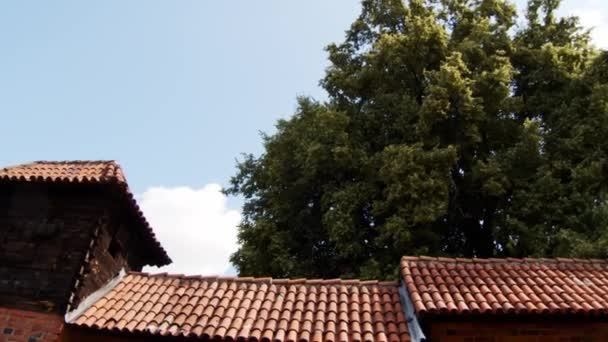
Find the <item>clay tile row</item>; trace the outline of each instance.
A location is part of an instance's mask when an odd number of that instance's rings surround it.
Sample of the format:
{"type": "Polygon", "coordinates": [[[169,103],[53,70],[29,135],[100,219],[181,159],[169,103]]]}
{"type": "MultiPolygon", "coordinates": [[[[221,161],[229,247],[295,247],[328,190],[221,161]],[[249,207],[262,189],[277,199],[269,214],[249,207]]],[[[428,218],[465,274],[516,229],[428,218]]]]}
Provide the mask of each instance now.
{"type": "Polygon", "coordinates": [[[227,278],[188,277],[172,275],[150,275],[143,273],[130,273],[117,284],[113,289],[78,316],[68,323],[90,328],[140,333],[234,340],[240,339],[259,341],[288,342],[409,342],[410,338],[399,295],[398,284],[393,282],[382,283],[353,280],[305,280],[294,282],[285,279],[227,278]]]}
{"type": "Polygon", "coordinates": [[[0,169],[0,179],[12,180],[33,181],[38,180],[76,182],[108,182],[127,183],[120,166],[114,161],[38,161],[32,163],[19,165],[0,169]]]}
{"type": "Polygon", "coordinates": [[[401,261],[401,275],[417,315],[430,314],[436,315],[449,314],[568,314],[603,315],[608,314],[608,262],[596,259],[583,260],[579,259],[535,259],[531,258],[519,259],[478,259],[415,257],[403,257],[401,261]]]}

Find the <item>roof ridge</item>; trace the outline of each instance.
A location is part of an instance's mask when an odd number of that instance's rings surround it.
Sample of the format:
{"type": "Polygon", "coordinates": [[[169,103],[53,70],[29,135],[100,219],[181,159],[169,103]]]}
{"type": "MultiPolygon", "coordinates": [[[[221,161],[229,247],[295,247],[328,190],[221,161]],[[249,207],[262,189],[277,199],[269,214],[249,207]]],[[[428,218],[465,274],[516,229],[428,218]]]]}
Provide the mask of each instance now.
{"type": "Polygon", "coordinates": [[[329,279],[288,278],[256,277],[223,276],[213,275],[195,275],[173,274],[165,272],[156,273],[129,271],[127,275],[133,275],[145,277],[157,277],[190,280],[217,281],[228,281],[248,283],[264,283],[280,285],[286,284],[291,285],[299,284],[306,285],[342,285],[365,286],[369,285],[390,286],[398,286],[398,281],[365,280],[357,279],[343,279],[339,278],[329,279]]]}
{"type": "Polygon", "coordinates": [[[122,185],[127,183],[125,175],[119,163],[115,160],[62,160],[58,161],[46,160],[40,160],[32,162],[8,166],[0,168],[0,177],[7,180],[30,181],[63,181],[79,183],[80,182],[114,182],[122,185]],[[85,174],[75,175],[77,171],[85,174]],[[77,169],[67,171],[71,168],[77,169]]]}
{"type": "Polygon", "coordinates": [[[415,256],[402,256],[401,262],[409,261],[436,262],[468,263],[555,263],[553,264],[562,263],[576,263],[587,264],[608,263],[608,259],[599,259],[589,258],[585,259],[581,258],[565,258],[561,257],[547,258],[533,258],[529,257],[523,258],[513,258],[509,257],[505,258],[470,258],[448,257],[415,256]]]}
{"type": "Polygon", "coordinates": [[[111,163],[118,164],[116,160],[112,159],[105,159],[89,160],[78,159],[74,160],[37,160],[30,163],[22,164],[19,165],[38,164],[94,164],[111,163]]]}
{"type": "Polygon", "coordinates": [[[53,165],[62,164],[73,164],[77,165],[84,164],[94,164],[111,163],[118,164],[117,160],[113,159],[93,159],[89,160],[81,159],[76,159],[72,160],[37,160],[4,166],[1,168],[8,169],[17,167],[21,167],[39,164],[49,164],[53,165]]]}

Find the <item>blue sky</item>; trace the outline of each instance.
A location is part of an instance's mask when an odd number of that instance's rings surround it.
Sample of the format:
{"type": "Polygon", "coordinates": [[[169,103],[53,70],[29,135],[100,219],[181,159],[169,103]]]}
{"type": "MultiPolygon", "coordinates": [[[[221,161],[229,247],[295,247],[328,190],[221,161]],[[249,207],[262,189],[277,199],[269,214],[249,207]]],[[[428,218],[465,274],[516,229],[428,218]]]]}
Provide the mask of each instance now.
{"type": "Polygon", "coordinates": [[[357,1],[147,1],[25,1],[3,2],[0,8],[0,109],[5,123],[0,142],[6,147],[0,157],[2,165],[38,159],[117,159],[124,166],[135,191],[142,191],[152,185],[201,185],[211,182],[225,183],[234,170],[234,159],[242,152],[261,152],[261,146],[258,131],[271,131],[277,118],[289,116],[293,112],[296,95],[324,96],[317,85],[326,64],[323,48],[329,42],[339,40],[357,12],[357,1]]]}
{"type": "MultiPolygon", "coordinates": [[[[0,165],[9,165],[36,160],[95,159],[114,159],[120,162],[152,223],[157,223],[160,238],[178,256],[173,271],[192,273],[223,272],[227,267],[227,255],[235,248],[234,227],[238,221],[240,200],[221,196],[219,189],[234,174],[235,159],[243,152],[261,153],[262,149],[259,131],[272,132],[276,119],[288,117],[294,111],[296,95],[309,95],[321,100],[326,96],[318,85],[327,64],[324,46],[331,42],[341,41],[345,31],[359,12],[359,0],[253,1],[193,1],[115,0],[93,1],[25,1],[3,1],[0,6],[0,109],[2,120],[0,165]],[[222,245],[224,252],[203,252],[222,245]]],[[[563,12],[582,15],[584,25],[596,27],[596,42],[608,48],[608,5],[602,0],[566,1],[563,12]]]]}

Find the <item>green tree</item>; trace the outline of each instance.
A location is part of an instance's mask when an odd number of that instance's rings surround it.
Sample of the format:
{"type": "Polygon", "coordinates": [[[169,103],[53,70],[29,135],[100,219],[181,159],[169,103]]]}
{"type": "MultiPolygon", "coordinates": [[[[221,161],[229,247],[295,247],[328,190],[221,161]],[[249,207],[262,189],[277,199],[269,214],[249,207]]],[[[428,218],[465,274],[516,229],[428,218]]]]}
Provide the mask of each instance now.
{"type": "Polygon", "coordinates": [[[400,256],[421,254],[471,257],[578,256],[606,256],[608,252],[608,207],[606,203],[608,135],[608,54],[594,48],[575,17],[556,18],[557,0],[529,0],[525,23],[516,28],[516,6],[504,0],[364,0],[360,17],[352,24],[343,43],[327,46],[331,63],[322,82],[330,97],[325,104],[301,97],[298,110],[291,119],[278,121],[276,134],[264,136],[265,152],[259,157],[248,155],[241,161],[226,193],[245,196],[244,219],[239,231],[240,248],[231,258],[242,275],[390,278],[396,273],[400,256]]]}

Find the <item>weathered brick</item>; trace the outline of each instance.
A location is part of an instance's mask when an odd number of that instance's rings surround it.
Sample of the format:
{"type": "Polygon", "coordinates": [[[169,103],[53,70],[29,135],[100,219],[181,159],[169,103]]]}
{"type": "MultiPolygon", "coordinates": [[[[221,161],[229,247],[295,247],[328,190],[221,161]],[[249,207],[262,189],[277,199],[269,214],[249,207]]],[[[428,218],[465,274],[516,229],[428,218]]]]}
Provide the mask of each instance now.
{"type": "Polygon", "coordinates": [[[40,184],[0,183],[0,303],[11,308],[43,312],[66,313],[71,295],[76,292],[70,307],[78,306],[80,300],[96,290],[123,269],[140,271],[148,254],[141,242],[141,232],[133,227],[133,220],[116,198],[116,194],[103,187],[94,185],[40,184]],[[78,287],[74,288],[75,279],[79,279],[78,287]]]}
{"type": "Polygon", "coordinates": [[[54,342],[58,341],[64,322],[63,316],[56,314],[32,312],[2,308],[0,312],[0,322],[4,322],[0,327],[0,341],[25,342],[35,341],[38,342],[43,341],[54,342]],[[6,320],[7,316],[11,319],[6,320]]]}

